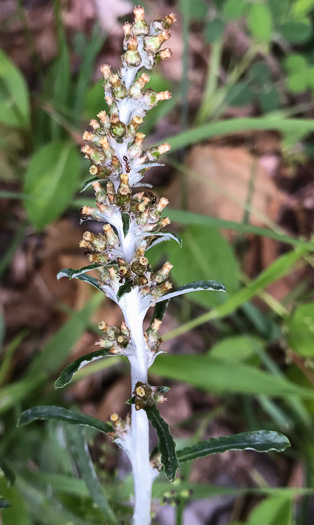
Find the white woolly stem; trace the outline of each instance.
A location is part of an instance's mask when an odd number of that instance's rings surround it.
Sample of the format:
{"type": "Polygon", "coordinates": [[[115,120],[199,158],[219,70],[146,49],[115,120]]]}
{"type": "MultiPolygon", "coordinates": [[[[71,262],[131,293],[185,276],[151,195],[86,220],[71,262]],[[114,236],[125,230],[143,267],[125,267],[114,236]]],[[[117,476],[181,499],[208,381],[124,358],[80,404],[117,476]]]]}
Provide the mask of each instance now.
{"type": "MultiPolygon", "coordinates": [[[[151,521],[150,519],[151,505],[151,493],[152,485],[155,473],[150,464],[149,455],[149,425],[146,413],[143,409],[138,411],[132,405],[131,434],[131,452],[130,456],[132,467],[134,482],[135,502],[133,520],[133,525],[149,525],[151,521]]],[[[129,358],[131,369],[132,393],[137,382],[147,383],[147,376],[148,364],[146,352],[146,345],[143,332],[143,321],[144,315],[140,309],[140,295],[137,286],[130,293],[126,294],[121,298],[120,305],[124,315],[125,321],[130,331],[132,343],[136,349],[136,354],[129,358]]]]}

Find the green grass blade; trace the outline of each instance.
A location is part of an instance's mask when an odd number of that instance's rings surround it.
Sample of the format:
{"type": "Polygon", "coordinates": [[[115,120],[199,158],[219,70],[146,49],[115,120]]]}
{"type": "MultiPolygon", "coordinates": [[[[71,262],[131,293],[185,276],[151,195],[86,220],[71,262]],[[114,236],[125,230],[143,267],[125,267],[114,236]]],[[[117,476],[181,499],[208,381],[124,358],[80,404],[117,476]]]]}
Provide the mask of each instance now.
{"type": "Polygon", "coordinates": [[[307,398],[314,398],[314,394],[313,390],[302,387],[284,379],[276,377],[257,368],[240,362],[230,362],[206,356],[194,355],[167,355],[166,357],[160,356],[155,362],[150,370],[152,374],[156,374],[165,378],[169,378],[185,382],[203,390],[219,394],[226,392],[232,392],[255,395],[266,394],[264,395],[285,397],[288,395],[295,395],[307,398]]]}
{"type": "Polygon", "coordinates": [[[67,429],[67,433],[76,458],[76,460],[90,493],[91,497],[102,512],[106,520],[106,523],[112,525],[118,525],[118,521],[113,512],[109,504],[97,477],[93,463],[89,453],[88,446],[83,431],[82,427],[74,427],[76,428],[67,429]]]}
{"type": "Polygon", "coordinates": [[[290,273],[293,269],[295,265],[308,251],[303,248],[297,248],[297,249],[281,256],[277,259],[255,279],[249,283],[246,287],[233,294],[225,303],[189,322],[184,324],[178,328],[164,335],[163,340],[167,341],[204,323],[216,319],[221,319],[233,313],[240,306],[258,294],[268,286],[274,282],[290,273]]]}
{"type": "Polygon", "coordinates": [[[177,456],[180,463],[213,454],[220,453],[230,450],[253,450],[259,452],[265,452],[274,451],[281,452],[291,445],[287,437],[277,432],[267,431],[260,431],[250,432],[215,438],[200,442],[193,446],[183,448],[177,452],[177,456]]]}
{"type": "Polygon", "coordinates": [[[212,137],[235,133],[246,130],[275,130],[284,133],[292,133],[292,132],[308,134],[314,131],[314,120],[306,119],[283,119],[276,116],[269,116],[265,117],[238,118],[216,122],[212,122],[183,132],[171,137],[164,139],[163,142],[169,143],[173,151],[208,139],[212,137]]]}
{"type": "Polygon", "coordinates": [[[293,246],[298,246],[306,248],[310,251],[314,251],[314,242],[307,242],[301,239],[297,239],[290,236],[278,233],[266,228],[256,226],[249,224],[238,223],[233,221],[229,221],[217,218],[181,210],[167,209],[167,216],[174,222],[184,225],[201,225],[236,231],[243,234],[247,233],[270,238],[287,244],[293,246]]]}

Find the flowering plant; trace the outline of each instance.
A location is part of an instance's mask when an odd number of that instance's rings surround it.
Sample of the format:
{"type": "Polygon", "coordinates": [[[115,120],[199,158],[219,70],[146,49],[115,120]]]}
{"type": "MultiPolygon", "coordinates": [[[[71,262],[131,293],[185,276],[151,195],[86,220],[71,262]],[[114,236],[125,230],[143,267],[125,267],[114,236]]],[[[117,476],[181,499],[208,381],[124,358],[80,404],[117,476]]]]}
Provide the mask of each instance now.
{"type": "MultiPolygon", "coordinates": [[[[163,241],[174,241],[181,244],[181,239],[173,233],[162,231],[171,222],[161,214],[168,203],[166,198],[159,198],[143,188],[152,186],[141,182],[144,175],[152,166],[160,166],[159,157],[170,149],[168,143],[144,149],[144,134],[138,131],[147,112],[159,103],[172,97],[169,91],[157,92],[145,87],[150,80],[147,73],[138,74],[142,68],[149,70],[172,54],[169,49],[159,49],[170,36],[170,28],[175,19],[173,14],[146,24],[143,7],[136,7],[134,11],[135,21],[124,25],[122,65],[117,74],[113,74],[109,65],[100,67],[104,78],[104,89],[108,112],[102,110],[96,119],[90,120],[90,129],[84,133],[82,151],[91,164],[90,173],[92,177],[84,184],[83,191],[92,185],[95,193],[96,207],[82,207],[82,221],[94,220],[104,224],[100,233],[96,234],[86,231],[80,244],[88,256],[90,264],[80,269],[65,269],[58,273],[58,278],[65,276],[87,282],[102,292],[122,309],[124,320],[119,327],[110,326],[104,321],[98,325],[104,336],[96,343],[99,348],[67,366],[55,383],[57,389],[69,384],[80,368],[97,359],[113,356],[126,356],[130,362],[132,385],[132,396],[128,402],[131,406],[131,416],[124,421],[116,414],[112,414],[110,422],[105,423],[60,407],[35,407],[21,414],[20,425],[36,419],[62,419],[74,424],[84,424],[110,434],[117,445],[125,451],[131,463],[134,481],[134,525],[150,524],[152,483],[162,469],[170,481],[174,480],[180,462],[232,448],[254,448],[261,451],[273,449],[282,450],[289,443],[286,438],[273,432],[256,432],[205,441],[177,452],[168,426],[161,417],[156,405],[165,400],[166,387],[151,386],[148,382],[148,370],[160,352],[161,341],[159,329],[170,298],[198,290],[226,291],[224,285],[215,281],[194,281],[173,291],[168,277],[172,267],[168,261],[158,271],[152,271],[146,253],[150,248],[163,241]],[[158,452],[151,457],[149,447],[149,420],[156,430],[159,441],[158,452]],[[143,332],[143,319],[151,307],[155,309],[149,328],[143,332]],[[98,272],[98,278],[88,275],[92,271],[98,272]]],[[[110,523],[118,523],[111,510],[106,515],[110,523]]]]}

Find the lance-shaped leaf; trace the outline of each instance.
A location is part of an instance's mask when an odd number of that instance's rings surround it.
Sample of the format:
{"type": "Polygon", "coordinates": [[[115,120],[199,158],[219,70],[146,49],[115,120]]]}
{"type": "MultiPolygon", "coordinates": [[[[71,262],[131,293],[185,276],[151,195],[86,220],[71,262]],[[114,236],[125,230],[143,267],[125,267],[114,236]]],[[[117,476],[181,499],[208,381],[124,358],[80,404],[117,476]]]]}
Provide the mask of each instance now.
{"type": "Polygon", "coordinates": [[[176,446],[173,438],[170,432],[168,424],[164,420],[161,416],[157,407],[155,406],[149,408],[145,408],[148,418],[151,423],[156,430],[159,442],[159,450],[161,454],[161,461],[169,481],[173,481],[175,478],[176,472],[179,466],[179,463],[176,455],[175,446],[176,446]]]}
{"type": "Polygon", "coordinates": [[[79,269],[73,269],[69,268],[61,270],[57,276],[59,280],[62,277],[67,276],[70,280],[74,278],[79,278],[79,276],[89,272],[89,271],[93,271],[98,269],[104,266],[104,264],[94,263],[93,264],[83,267],[79,269]]]}
{"type": "Polygon", "coordinates": [[[153,316],[151,321],[151,325],[155,319],[162,321],[169,303],[169,300],[165,300],[156,304],[154,310],[153,316]]]}
{"type": "Polygon", "coordinates": [[[69,268],[64,269],[57,273],[57,278],[59,279],[63,277],[67,277],[71,280],[72,279],[76,279],[87,282],[99,290],[103,292],[104,290],[99,280],[93,277],[86,274],[86,272],[94,270],[103,266],[96,263],[91,265],[90,265],[77,270],[69,268]]]}
{"type": "Polygon", "coordinates": [[[182,240],[179,235],[176,234],[171,232],[162,232],[160,233],[152,233],[145,235],[145,237],[153,235],[155,237],[147,249],[148,250],[154,246],[162,242],[167,241],[173,240],[178,243],[181,248],[182,246],[182,240]]]}
{"type": "Polygon", "coordinates": [[[63,421],[70,424],[86,425],[96,429],[97,430],[104,433],[112,432],[112,426],[109,424],[87,415],[61,407],[51,405],[53,406],[37,406],[22,412],[18,422],[18,426],[26,425],[36,420],[56,420],[63,421]]]}
{"type": "Polygon", "coordinates": [[[95,176],[91,178],[84,182],[82,188],[80,192],[83,192],[95,182],[101,182],[99,183],[106,182],[108,181],[105,179],[101,179],[97,176],[95,176]]]}
{"type": "Polygon", "coordinates": [[[176,452],[180,463],[192,460],[212,454],[221,453],[231,450],[253,450],[259,452],[265,452],[274,451],[281,452],[291,445],[289,439],[285,436],[279,433],[272,431],[261,431],[257,431],[226,436],[217,438],[213,438],[205,441],[200,442],[193,446],[184,448],[176,452]]]}
{"type": "Polygon", "coordinates": [[[177,288],[176,290],[165,295],[159,298],[155,301],[156,303],[171,299],[172,298],[186,293],[205,290],[212,291],[217,291],[226,292],[225,286],[221,283],[216,281],[210,280],[202,280],[200,281],[195,281],[177,288]]]}
{"type": "Polygon", "coordinates": [[[90,363],[101,358],[111,356],[107,350],[101,349],[103,350],[98,350],[87,354],[79,358],[73,362],[68,365],[61,373],[57,380],[56,380],[54,385],[56,389],[62,388],[71,382],[74,376],[81,368],[90,363]]]}
{"type": "Polygon", "coordinates": [[[102,513],[105,519],[105,523],[109,525],[118,525],[119,522],[115,516],[97,476],[89,451],[86,439],[82,428],[80,427],[73,428],[67,428],[67,435],[68,435],[71,447],[75,455],[75,458],[93,500],[102,513]]]}
{"type": "Polygon", "coordinates": [[[127,280],[126,280],[124,284],[119,287],[119,289],[117,293],[117,300],[120,300],[123,295],[130,292],[132,289],[132,282],[127,280]]]}
{"type": "Polygon", "coordinates": [[[122,218],[123,230],[124,237],[126,237],[129,231],[130,221],[130,215],[127,213],[123,213],[121,214],[122,218]]]}

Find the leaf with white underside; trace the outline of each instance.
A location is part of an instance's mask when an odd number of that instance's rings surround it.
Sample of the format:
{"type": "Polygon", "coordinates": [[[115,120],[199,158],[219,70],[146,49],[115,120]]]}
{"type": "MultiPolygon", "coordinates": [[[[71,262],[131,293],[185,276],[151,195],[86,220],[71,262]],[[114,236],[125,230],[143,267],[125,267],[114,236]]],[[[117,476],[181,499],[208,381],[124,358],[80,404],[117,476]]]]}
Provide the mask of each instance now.
{"type": "Polygon", "coordinates": [[[93,277],[86,274],[85,272],[94,270],[103,266],[104,265],[94,264],[77,270],[69,268],[63,269],[57,275],[58,280],[63,277],[67,277],[71,280],[72,278],[87,282],[99,290],[104,291],[99,280],[93,277]]]}
{"type": "Polygon", "coordinates": [[[168,425],[160,415],[158,408],[155,405],[151,408],[145,408],[147,416],[152,425],[156,430],[159,442],[159,450],[161,454],[161,462],[164,468],[165,473],[170,481],[174,481],[175,477],[179,464],[176,454],[175,447],[175,443],[169,429],[168,425]]]}
{"type": "Polygon", "coordinates": [[[59,279],[62,277],[67,276],[70,280],[74,278],[78,278],[81,275],[87,273],[87,272],[96,270],[104,266],[104,264],[94,263],[93,264],[83,267],[79,269],[73,269],[69,268],[61,270],[58,274],[57,277],[59,279]]]}
{"type": "Polygon", "coordinates": [[[119,287],[119,289],[117,293],[117,300],[120,300],[123,295],[130,292],[132,289],[132,282],[130,281],[125,281],[125,283],[119,287]]]}
{"type": "Polygon", "coordinates": [[[27,425],[35,420],[56,420],[63,421],[70,424],[75,424],[88,426],[104,433],[112,432],[112,426],[109,424],[87,415],[61,407],[52,405],[50,406],[37,406],[29,409],[23,412],[20,417],[17,426],[27,425]]]}
{"type": "Polygon", "coordinates": [[[54,385],[56,389],[62,388],[71,382],[74,376],[81,368],[90,363],[101,358],[111,356],[107,350],[101,349],[103,350],[98,350],[87,354],[79,358],[73,362],[68,365],[62,372],[56,381],[54,385]]]}
{"type": "Polygon", "coordinates": [[[285,436],[277,432],[260,430],[262,431],[256,431],[214,438],[200,442],[195,445],[181,449],[182,450],[177,451],[177,456],[180,463],[192,460],[212,454],[221,453],[231,450],[253,450],[257,452],[265,452],[274,451],[281,452],[291,445],[289,439],[285,436]]]}
{"type": "Polygon", "coordinates": [[[210,280],[202,280],[200,281],[195,281],[177,288],[176,290],[165,295],[159,298],[155,301],[156,303],[167,300],[180,295],[191,292],[207,290],[208,291],[215,291],[226,292],[225,286],[221,283],[216,281],[210,280]]]}
{"type": "Polygon", "coordinates": [[[151,321],[151,325],[155,319],[162,321],[169,303],[169,300],[165,300],[156,304],[154,310],[153,316],[151,321]]]}
{"type": "Polygon", "coordinates": [[[107,179],[103,179],[98,177],[99,176],[94,176],[83,183],[82,190],[81,188],[80,192],[83,192],[95,182],[104,183],[104,182],[107,183],[107,179]]]}
{"type": "Polygon", "coordinates": [[[105,494],[104,489],[100,483],[90,454],[84,430],[80,427],[75,427],[67,427],[66,432],[69,440],[70,448],[73,453],[82,476],[88,488],[93,501],[103,514],[103,518],[102,522],[111,525],[118,525],[118,521],[108,501],[107,495],[105,494]]]}
{"type": "Polygon", "coordinates": [[[182,246],[182,240],[179,235],[176,234],[171,232],[167,232],[163,233],[164,232],[160,233],[152,233],[145,235],[145,237],[154,235],[156,237],[155,238],[151,243],[147,249],[148,250],[154,246],[162,242],[167,241],[173,240],[178,243],[181,248],[182,246]]]}

